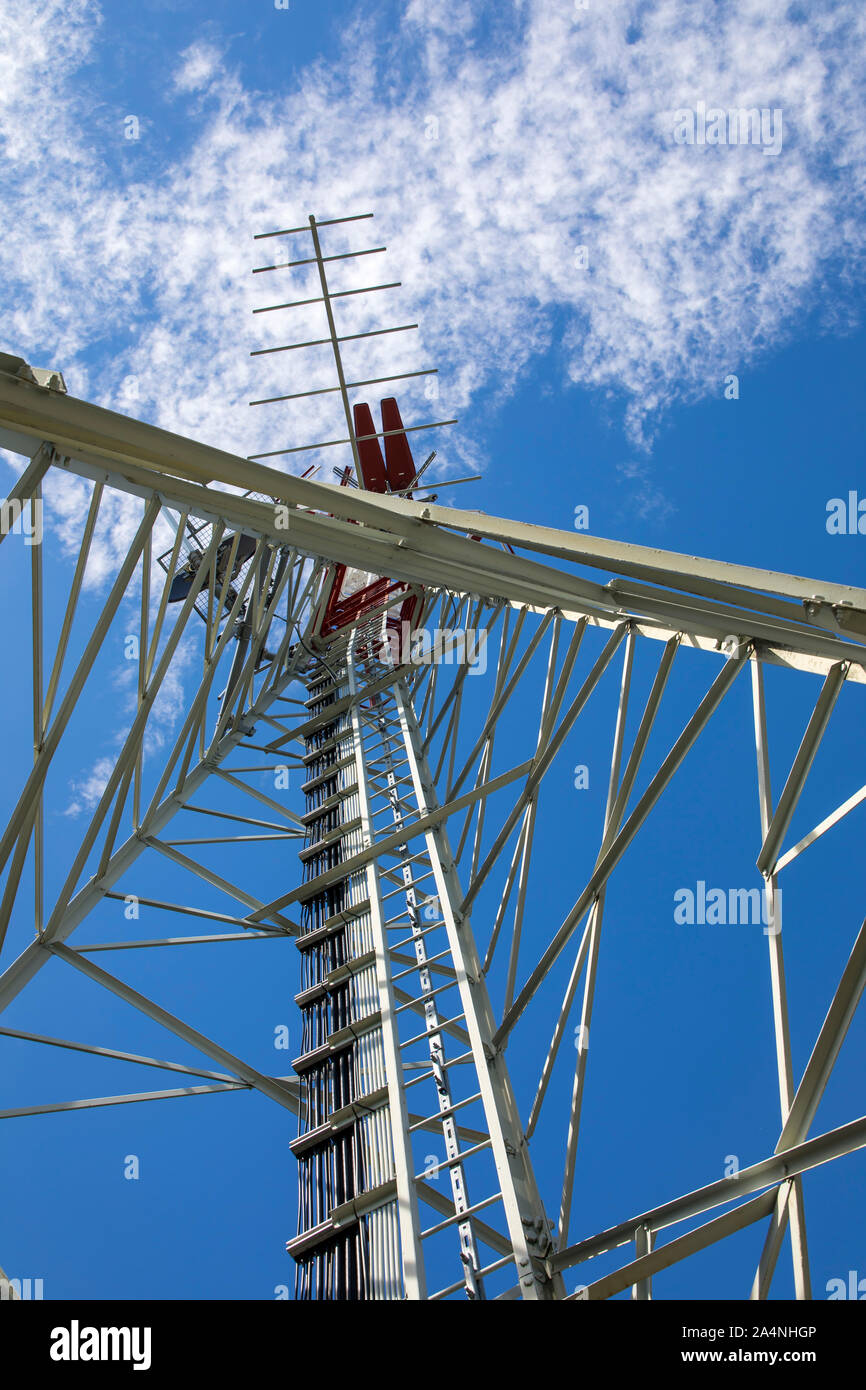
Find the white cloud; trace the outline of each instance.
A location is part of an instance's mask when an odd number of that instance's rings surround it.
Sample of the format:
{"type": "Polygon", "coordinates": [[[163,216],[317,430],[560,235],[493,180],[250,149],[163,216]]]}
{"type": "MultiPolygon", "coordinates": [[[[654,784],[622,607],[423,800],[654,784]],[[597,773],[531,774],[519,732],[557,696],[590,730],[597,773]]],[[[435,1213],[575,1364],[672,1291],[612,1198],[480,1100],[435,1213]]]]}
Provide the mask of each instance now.
{"type": "Polygon", "coordinates": [[[77,816],[84,811],[91,811],[95,808],[104,792],[116,760],[110,757],[101,757],[93,765],[90,771],[71,783],[72,799],[63,814],[69,816],[77,816]]]}
{"type": "Polygon", "coordinates": [[[631,513],[643,519],[664,520],[676,511],[676,507],[664,494],[653,481],[650,470],[646,462],[633,459],[617,465],[618,482],[627,484],[631,513]]]}
{"type": "MultiPolygon", "coordinates": [[[[201,670],[199,619],[192,614],[184,637],[180,642],[154,702],[145,730],[144,747],[145,756],[149,757],[163,749],[171,738],[176,736],[189,706],[189,699],[186,689],[186,682],[193,673],[197,659],[199,674],[201,670]]],[[[134,699],[131,703],[131,711],[136,707],[134,699]]]]}
{"type": "Polygon", "coordinates": [[[182,62],[173,79],[175,89],[179,92],[199,91],[209,84],[218,71],[222,56],[221,50],[217,46],[204,42],[197,42],[190,46],[181,56],[182,62]]]}
{"type": "MultiPolygon", "coordinates": [[[[154,700],[145,728],[142,748],[145,761],[160,753],[177,734],[189,707],[191,694],[196,688],[196,675],[201,672],[201,646],[203,629],[195,616],[191,615],[154,700]]],[[[121,660],[110,674],[103,668],[112,693],[110,704],[113,714],[121,723],[105,733],[105,742],[114,750],[98,757],[88,772],[71,780],[69,786],[70,801],[62,814],[73,817],[94,809],[101,798],[136,715],[138,707],[138,659],[121,660]]],[[[164,648],[178,615],[178,610],[169,610],[153,669],[155,675],[164,648]]],[[[138,634],[138,601],[133,594],[126,604],[132,634],[138,634]]]]}
{"type": "MultiPolygon", "coordinates": [[[[90,55],[101,21],[100,7],[89,0],[57,0],[35,7],[26,0],[3,0],[0,10],[4,43],[0,51],[0,142],[6,159],[22,166],[44,157],[47,142],[60,134],[52,125],[53,96],[58,86],[66,81],[90,55]]],[[[78,163],[83,153],[77,140],[70,138],[54,143],[54,157],[78,163]]],[[[70,92],[64,91],[64,100],[69,102],[70,92]]]]}
{"type": "MultiPolygon", "coordinates": [[[[735,0],[710,16],[681,0],[574,7],[570,0],[530,0],[516,7],[411,0],[399,38],[386,39],[365,15],[347,28],[345,60],[302,71],[294,88],[264,102],[219,64],[213,42],[193,44],[164,83],[178,115],[188,94],[192,134],[185,152],[153,174],[119,185],[82,119],[87,86],[72,73],[100,41],[96,6],[45,5],[34,36],[27,32],[23,0],[0,0],[0,19],[11,36],[13,80],[5,104],[8,230],[0,247],[0,272],[12,303],[3,346],[64,370],[73,391],[245,454],[344,435],[338,395],[249,409],[246,400],[333,384],[333,369],[326,348],[249,359],[249,348],[323,336],[320,308],[251,315],[253,307],[317,294],[310,267],[250,276],[251,265],[308,255],[309,237],[251,242],[252,232],[345,213],[375,211],[376,221],[327,230],[326,252],[388,243],[389,254],[334,263],[330,282],[341,289],[402,279],[404,289],[338,301],[341,332],[419,320],[422,331],[345,347],[349,379],[439,366],[439,401],[425,399],[422,379],[393,386],[412,421],[469,413],[460,431],[422,438],[451,477],[475,469],[490,413],[539,354],[555,347],[563,378],[592,389],[624,413],[632,440],[648,440],[666,406],[720,389],[724,375],[777,348],[824,293],[828,276],[859,276],[863,252],[865,14],[855,4],[810,7],[808,21],[782,0],[735,0]],[[749,147],[679,146],[672,140],[673,112],[697,103],[782,108],[785,146],[777,159],[749,147]]],[[[337,450],[321,454],[322,476],[330,480],[337,450]]],[[[275,465],[301,469],[308,459],[295,455],[275,465]]]]}

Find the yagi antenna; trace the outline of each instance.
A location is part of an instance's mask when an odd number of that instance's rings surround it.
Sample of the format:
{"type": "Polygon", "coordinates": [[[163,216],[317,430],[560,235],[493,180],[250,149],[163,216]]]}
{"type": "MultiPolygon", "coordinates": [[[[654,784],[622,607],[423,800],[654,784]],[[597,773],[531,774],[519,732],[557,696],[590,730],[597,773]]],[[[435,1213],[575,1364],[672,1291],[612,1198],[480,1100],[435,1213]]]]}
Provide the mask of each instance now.
{"type": "MultiPolygon", "coordinates": [[[[359,480],[363,477],[359,461],[358,441],[349,394],[364,387],[412,379],[437,374],[437,368],[399,372],[380,377],[347,381],[342,359],[341,343],[414,330],[418,324],[398,325],[342,335],[337,331],[334,302],[341,299],[400,287],[400,281],[343,290],[332,290],[329,285],[326,264],[382,253],[387,247],[377,247],[323,256],[319,233],[320,229],[345,223],[372,219],[373,213],[367,213],[319,221],[311,214],[308,225],[257,234],[255,240],[302,235],[311,235],[313,255],[256,267],[252,273],[257,274],[315,264],[318,270],[321,294],[313,297],[262,306],[253,310],[254,314],[268,313],[319,304],[324,306],[328,332],[325,337],[254,350],[251,356],[291,351],[328,344],[332,347],[337,379],[334,385],[258,399],[250,402],[251,406],[278,403],[332,394],[341,395],[347,430],[347,436],[307,444],[293,445],[248,456],[252,461],[350,444],[352,451],[356,475],[359,480]]],[[[401,431],[384,430],[362,437],[381,439],[395,434],[425,431],[457,423],[456,419],[406,425],[401,431]]],[[[434,451],[413,480],[413,486],[435,455],[434,451]]]]}

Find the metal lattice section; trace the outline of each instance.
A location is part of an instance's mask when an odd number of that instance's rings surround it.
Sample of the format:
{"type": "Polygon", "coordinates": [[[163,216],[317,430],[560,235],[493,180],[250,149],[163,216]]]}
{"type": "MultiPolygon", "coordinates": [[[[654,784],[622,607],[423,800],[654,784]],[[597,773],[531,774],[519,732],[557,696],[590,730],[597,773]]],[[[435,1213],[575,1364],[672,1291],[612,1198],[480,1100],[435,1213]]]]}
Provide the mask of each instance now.
{"type": "MultiPolygon", "coordinates": [[[[0,1011],[28,990],[51,961],[101,987],[207,1058],[197,1066],[7,1027],[2,1037],[184,1074],[184,1087],[5,1107],[0,1119],[247,1089],[298,1115],[299,1232],[291,1242],[299,1299],[653,1297],[653,1276],[753,1224],[765,1227],[751,1295],[767,1298],[787,1229],[797,1297],[811,1297],[803,1175],[866,1147],[866,1116],[813,1134],[817,1112],[866,984],[866,924],[846,941],[847,960],[802,1073],[794,1068],[782,946],[780,885],[791,864],[814,863],[820,845],[866,803],[866,785],[796,833],[795,814],[829,727],[862,699],[866,675],[866,592],[848,586],[643,548],[291,477],[76,401],[7,367],[0,363],[0,443],[29,459],[7,502],[35,510],[58,479],[72,474],[90,489],[70,585],[48,630],[42,550],[26,556],[34,634],[22,717],[33,719],[33,760],[7,788],[8,820],[0,838],[0,1011]],[[745,725],[735,728],[756,768],[760,836],[751,868],[773,929],[767,934],[777,1145],[754,1164],[638,1211],[601,1231],[576,1230],[579,1145],[608,886],[686,759],[751,678],[745,725]],[[292,1076],[266,1073],[93,960],[93,953],[211,945],[245,941],[244,950],[286,952],[300,969],[301,1050],[292,1076]],[[546,785],[589,704],[606,706],[612,738],[604,815],[558,873],[563,905],[534,912],[538,831],[546,785]],[[104,647],[130,624],[122,605],[134,589],[139,612],[135,699],[79,838],[52,836],[58,752],[76,741],[76,716],[104,699],[104,647]],[[474,692],[438,637],[433,660],[385,654],[388,609],[372,625],[360,599],[348,625],[322,630],[339,567],[402,584],[441,633],[483,633],[493,659],[474,692]],[[139,499],[140,520],[97,607],[81,614],[87,560],[106,499],[139,499]],[[767,673],[815,684],[796,754],[771,776],[767,673]],[[102,927],[106,940],[80,940],[104,906],[132,900],[173,926],[160,937],[102,927]],[[150,761],[144,750],[155,704],[181,666],[189,672],[171,741],[150,761]],[[630,1245],[626,1262],[566,1295],[563,1273],[630,1245]],[[297,811],[253,780],[283,767],[301,775],[304,803],[297,811]],[[147,864],[156,857],[187,885],[172,901],[148,891],[147,864]],[[529,1152],[549,1160],[554,1131],[558,1164],[541,1197],[529,1152]],[[259,879],[249,857],[266,841],[281,872],[259,879]],[[285,850],[300,851],[303,882],[285,890],[285,850]],[[530,1078],[516,1094],[505,1058],[516,1047],[530,1078]],[[167,551],[162,525],[170,509],[176,541],[167,551]],[[686,663],[707,679],[677,685],[686,663]],[[239,567],[241,536],[252,545],[239,567]]],[[[846,775],[856,775],[857,739],[848,739],[846,775]]],[[[353,451],[347,383],[340,381],[353,451]]]]}

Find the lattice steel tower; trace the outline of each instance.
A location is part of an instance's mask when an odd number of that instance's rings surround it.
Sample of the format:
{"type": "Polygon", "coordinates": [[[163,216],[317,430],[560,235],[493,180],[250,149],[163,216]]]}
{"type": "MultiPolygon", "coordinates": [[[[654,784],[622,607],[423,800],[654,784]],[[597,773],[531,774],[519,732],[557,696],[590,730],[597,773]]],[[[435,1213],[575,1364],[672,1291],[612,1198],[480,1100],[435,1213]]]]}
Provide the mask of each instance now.
{"type": "Polygon", "coordinates": [[[323,316],[322,337],[259,349],[263,355],[323,346],[332,353],[337,383],[266,399],[340,396],[346,434],[245,460],[68,396],[61,376],[0,355],[0,444],[28,460],[3,509],[7,584],[24,555],[32,610],[33,764],[9,802],[1,849],[0,1010],[8,1007],[52,959],[87,977],[204,1054],[204,1070],[2,1026],[0,1036],[194,1074],[195,1086],[3,1109],[1,1118],[251,1087],[297,1116],[298,1232],[289,1242],[299,1299],[603,1299],[624,1291],[649,1299],[655,1273],[757,1221],[767,1226],[759,1265],[732,1294],[766,1298],[788,1225],[797,1297],[811,1297],[802,1174],[866,1144],[866,1118],[810,1138],[810,1126],[866,981],[866,927],[861,928],[802,1077],[795,1077],[788,1026],[779,882],[783,871],[866,799],[864,786],[792,846],[785,840],[816,752],[841,694],[860,702],[866,673],[866,591],[439,507],[413,458],[412,435],[453,421],[404,422],[394,396],[382,400],[381,429],[361,392],[426,371],[348,379],[343,356],[412,325],[339,332],[339,299],[383,286],[330,289],[327,265],[383,249],[323,255],[319,231],[357,218],[266,233],[309,249],[257,272],[311,266],[319,293],[258,312],[315,304],[323,316]],[[776,1151],[759,1162],[574,1241],[572,1206],[607,882],[730,688],[750,671],[760,827],[755,882],[764,904],[780,1108],[776,1151]],[[302,1040],[289,1077],[265,1074],[93,961],[98,952],[269,940],[297,978],[302,1040]],[[81,843],[70,856],[68,831],[50,848],[53,766],[83,704],[98,697],[100,663],[131,591],[139,597],[135,711],[102,780],[81,843]],[[583,839],[555,882],[572,904],[555,922],[533,876],[547,775],[595,691],[609,713],[608,796],[594,848],[583,839]],[[777,800],[771,796],[763,675],[767,665],[810,674],[816,681],[814,708],[777,800]],[[50,637],[45,617],[55,477],[82,479],[90,494],[69,582],[50,637]],[[81,596],[100,516],[128,516],[131,498],[143,509],[93,626],[82,629],[81,596]],[[77,932],[105,902],[135,902],[182,924],[196,918],[218,932],[80,943],[77,932]],[[686,662],[706,668],[704,687],[660,761],[645,758],[673,668],[686,662]],[[145,756],[153,709],[176,671],[201,662],[170,751],[145,756]],[[347,451],[337,484],[281,472],[261,459],[333,448],[347,451]],[[142,894],[144,856],[172,866],[191,886],[183,904],[142,894]],[[629,1243],[634,1253],[605,1275],[567,1291],[564,1272],[629,1243]],[[243,845],[267,843],[274,873],[245,877],[243,845]],[[285,771],[304,797],[295,804],[262,790],[260,777],[285,771]],[[24,548],[13,532],[43,524],[45,543],[24,548]],[[294,887],[285,886],[287,845],[300,856],[294,887]],[[565,1142],[553,1189],[552,1133],[565,1142]],[[631,696],[647,670],[637,714],[631,696]]]}

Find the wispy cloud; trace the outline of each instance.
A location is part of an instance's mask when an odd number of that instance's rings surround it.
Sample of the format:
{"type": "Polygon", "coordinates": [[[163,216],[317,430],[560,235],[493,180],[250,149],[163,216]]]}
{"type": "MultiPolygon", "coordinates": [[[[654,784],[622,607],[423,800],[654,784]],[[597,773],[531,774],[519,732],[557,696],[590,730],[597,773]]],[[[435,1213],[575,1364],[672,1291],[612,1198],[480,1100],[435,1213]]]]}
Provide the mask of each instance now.
{"type": "Polygon", "coordinates": [[[105,756],[95,761],[91,769],[79,778],[72,781],[70,787],[71,799],[64,811],[64,815],[74,817],[85,811],[93,811],[102,796],[115,765],[115,759],[105,756]]]}
{"type": "Polygon", "coordinates": [[[737,0],[711,13],[677,0],[576,5],[570,0],[530,0],[511,5],[410,0],[397,39],[361,12],[346,33],[344,62],[308,68],[281,97],[259,101],[213,42],[194,44],[165,75],[166,111],[190,123],[186,148],[156,172],[121,182],[87,119],[87,83],[75,74],[111,38],[96,6],[0,0],[7,52],[0,119],[7,217],[0,266],[9,302],[5,346],[65,371],[72,390],[245,454],[334,436],[342,424],[336,395],[248,410],[248,399],[333,384],[332,367],[323,349],[250,360],[249,348],[322,335],[319,308],[251,316],[251,308],[317,293],[309,267],[250,276],[251,264],[287,259],[288,241],[250,242],[253,231],[302,223],[311,209],[324,216],[372,209],[378,220],[331,231],[330,251],[389,243],[390,254],[334,264],[331,283],[342,289],[401,278],[404,290],[340,302],[342,331],[420,319],[422,332],[346,349],[350,379],[439,366],[438,401],[421,380],[398,391],[413,419],[469,414],[461,432],[440,443],[443,471],[454,476],[483,445],[484,415],[543,351],[559,346],[566,380],[592,389],[622,411],[632,444],[646,444],[666,407],[720,388],[723,377],[791,337],[803,312],[821,300],[828,278],[858,275],[862,264],[866,72],[866,15],[855,3],[810,6],[808,14],[780,0],[737,0]],[[682,146],[673,140],[675,111],[698,103],[781,108],[785,135],[781,156],[767,160],[756,147],[682,146]]]}
{"type": "Polygon", "coordinates": [[[664,520],[675,512],[676,506],[662,491],[654,480],[649,466],[645,460],[632,459],[617,465],[616,470],[618,483],[627,487],[628,491],[630,512],[644,519],[664,520]]]}
{"type": "Polygon", "coordinates": [[[182,93],[198,91],[208,86],[218,74],[223,56],[222,50],[213,44],[199,41],[193,44],[181,55],[181,64],[173,73],[174,90],[182,93]]]}
{"type": "MultiPolygon", "coordinates": [[[[131,660],[121,659],[111,674],[103,667],[103,698],[112,715],[113,729],[105,728],[102,746],[112,749],[96,757],[90,769],[70,781],[68,790],[70,799],[63,814],[72,817],[94,809],[101,798],[136,715],[138,707],[137,683],[138,677],[138,658],[131,660]]],[[[177,648],[151,708],[145,728],[142,749],[145,762],[161,752],[177,733],[189,706],[195,668],[201,669],[201,632],[196,618],[191,617],[177,648]]],[[[168,634],[164,634],[155,664],[156,668],[168,634]]]]}

